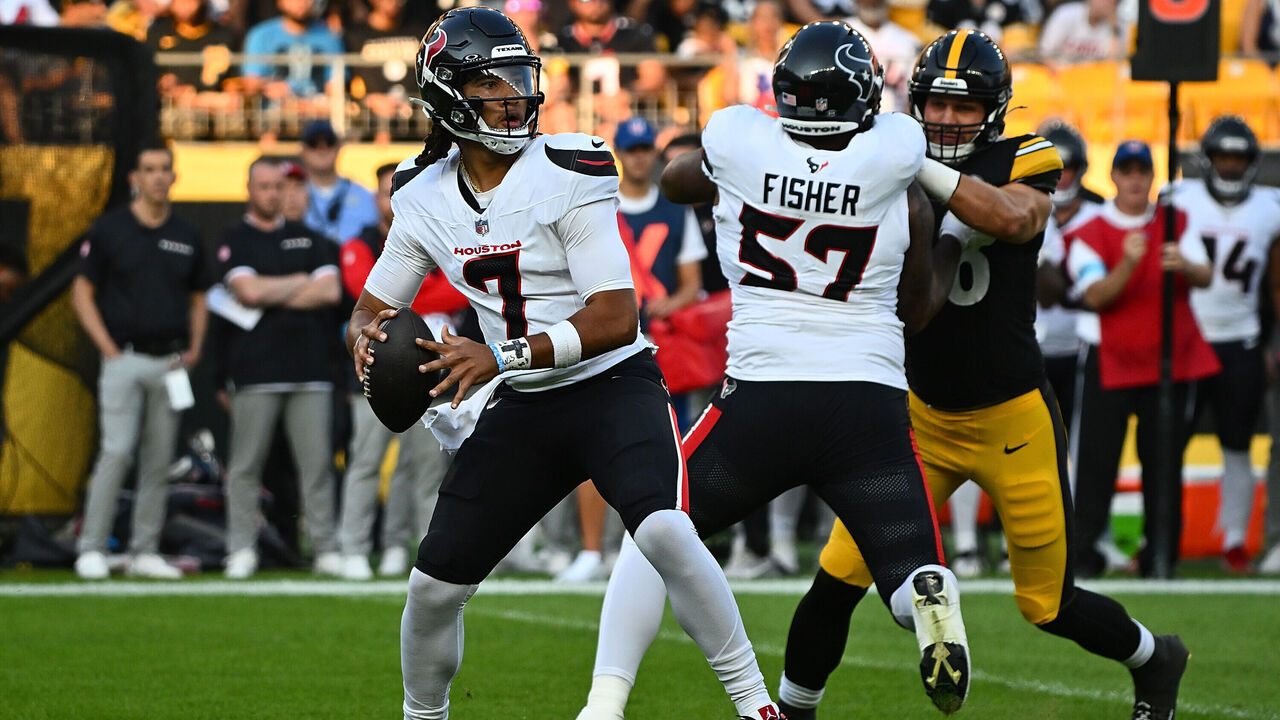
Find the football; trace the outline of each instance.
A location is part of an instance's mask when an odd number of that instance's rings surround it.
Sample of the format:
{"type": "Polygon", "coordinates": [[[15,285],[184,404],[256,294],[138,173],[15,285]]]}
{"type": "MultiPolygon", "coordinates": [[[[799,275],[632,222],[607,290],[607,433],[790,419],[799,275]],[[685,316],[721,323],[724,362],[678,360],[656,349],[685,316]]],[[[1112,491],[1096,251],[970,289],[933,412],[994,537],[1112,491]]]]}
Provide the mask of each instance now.
{"type": "Polygon", "coordinates": [[[405,431],[422,418],[431,402],[430,390],[438,384],[444,373],[438,372],[425,374],[418,371],[419,366],[437,359],[440,355],[416,345],[415,338],[436,339],[422,318],[410,308],[400,308],[397,315],[382,322],[378,329],[386,333],[386,341],[370,340],[369,352],[374,358],[374,363],[364,367],[363,392],[378,419],[388,428],[397,433],[405,431]]]}

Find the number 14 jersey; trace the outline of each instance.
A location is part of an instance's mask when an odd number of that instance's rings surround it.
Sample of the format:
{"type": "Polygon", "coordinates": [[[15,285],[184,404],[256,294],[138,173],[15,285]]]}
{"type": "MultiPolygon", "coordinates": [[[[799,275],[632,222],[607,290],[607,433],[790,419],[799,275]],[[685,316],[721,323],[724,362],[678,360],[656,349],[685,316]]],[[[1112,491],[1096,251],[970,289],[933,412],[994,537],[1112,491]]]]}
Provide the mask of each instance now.
{"type": "Polygon", "coordinates": [[[733,316],[728,328],[728,376],[749,381],[868,381],[906,389],[902,325],[896,314],[898,284],[909,239],[907,189],[922,164],[926,143],[919,125],[905,114],[882,113],[871,128],[854,136],[845,150],[826,151],[803,144],[784,131],[777,120],[750,106],[734,106],[714,113],[703,132],[704,172],[720,189],[714,213],[717,229],[717,253],[732,292],[733,316]]]}

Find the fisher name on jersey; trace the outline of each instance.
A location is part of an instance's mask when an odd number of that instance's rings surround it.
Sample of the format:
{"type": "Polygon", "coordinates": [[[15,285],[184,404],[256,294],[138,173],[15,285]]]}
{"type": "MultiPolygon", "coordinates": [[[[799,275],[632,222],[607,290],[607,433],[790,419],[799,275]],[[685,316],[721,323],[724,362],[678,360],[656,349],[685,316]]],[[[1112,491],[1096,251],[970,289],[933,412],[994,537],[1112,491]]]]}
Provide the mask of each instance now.
{"type": "Polygon", "coordinates": [[[704,172],[720,189],[715,212],[719,263],[732,291],[733,315],[728,327],[728,376],[751,381],[869,381],[905,389],[902,325],[896,314],[898,284],[909,239],[907,189],[924,160],[925,140],[919,125],[905,114],[881,113],[871,128],[854,136],[845,150],[827,151],[805,145],[786,133],[776,119],[750,106],[735,106],[715,112],[703,132],[704,172]]]}
{"type": "MultiPolygon", "coordinates": [[[[907,340],[907,373],[912,391],[931,407],[955,411],[988,407],[1040,388],[1044,375],[1043,361],[1035,334],[1036,302],[1036,270],[1044,231],[1025,243],[1015,244],[977,236],[962,253],[955,283],[944,306],[923,330],[907,340]]],[[[1053,143],[1033,134],[1013,138],[1005,138],[977,150],[956,169],[999,187],[1017,181],[1049,194],[1055,190],[1063,165],[1053,143]]],[[[937,218],[942,218],[946,208],[939,208],[937,218]]]]}
{"type": "MultiPolygon", "coordinates": [[[[460,152],[455,148],[444,158],[422,169],[411,158],[400,164],[393,182],[392,206],[395,218],[379,261],[366,283],[366,291],[395,307],[408,306],[424,276],[437,266],[475,308],[487,343],[540,333],[585,307],[585,299],[596,292],[633,288],[626,252],[616,228],[618,177],[612,154],[602,139],[577,133],[538,136],[528,144],[497,188],[479,195],[469,190],[460,169],[460,152]],[[601,218],[599,211],[575,219],[575,213],[601,202],[608,203],[615,219],[609,243],[600,241],[601,233],[579,232],[587,218],[601,218]]],[[[634,342],[569,367],[509,372],[507,383],[518,390],[544,390],[567,385],[599,373],[648,346],[638,332],[634,342]]]]}
{"type": "Polygon", "coordinates": [[[1205,339],[1212,343],[1240,341],[1255,342],[1261,333],[1259,315],[1259,289],[1267,267],[1271,242],[1280,235],[1280,201],[1271,188],[1254,187],[1244,202],[1229,206],[1221,205],[1209,193],[1202,180],[1184,180],[1176,185],[1172,195],[1175,206],[1187,213],[1189,226],[1201,237],[1213,269],[1211,284],[1206,288],[1193,288],[1190,297],[1191,305],[1205,339]]]}

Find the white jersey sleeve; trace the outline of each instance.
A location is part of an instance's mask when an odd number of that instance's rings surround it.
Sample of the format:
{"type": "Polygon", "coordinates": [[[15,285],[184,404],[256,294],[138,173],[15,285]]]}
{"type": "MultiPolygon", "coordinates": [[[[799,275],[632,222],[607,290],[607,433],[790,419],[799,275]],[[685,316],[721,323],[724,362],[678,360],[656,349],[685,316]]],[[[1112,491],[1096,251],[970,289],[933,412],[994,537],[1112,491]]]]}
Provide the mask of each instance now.
{"type": "Polygon", "coordinates": [[[621,240],[617,218],[617,200],[610,198],[595,201],[569,210],[561,220],[556,223],[556,228],[564,244],[569,270],[579,295],[585,300],[595,293],[612,290],[632,289],[634,285],[627,251],[621,240]]]}
{"type": "MultiPolygon", "coordinates": [[[[438,267],[436,262],[428,255],[424,246],[414,241],[407,227],[408,221],[393,221],[382,251],[366,281],[365,288],[371,295],[394,307],[406,307],[411,305],[425,277],[438,267]]],[[[415,164],[416,158],[412,157],[401,162],[397,168],[393,182],[392,199],[393,213],[396,204],[395,193],[422,171],[415,164]]]]}
{"type": "Polygon", "coordinates": [[[579,133],[565,133],[541,137],[546,141],[539,149],[550,163],[542,163],[547,175],[539,180],[544,183],[536,192],[545,193],[549,201],[539,205],[538,220],[548,224],[555,223],[571,209],[601,200],[617,197],[619,184],[617,170],[611,150],[602,138],[579,133]]]}

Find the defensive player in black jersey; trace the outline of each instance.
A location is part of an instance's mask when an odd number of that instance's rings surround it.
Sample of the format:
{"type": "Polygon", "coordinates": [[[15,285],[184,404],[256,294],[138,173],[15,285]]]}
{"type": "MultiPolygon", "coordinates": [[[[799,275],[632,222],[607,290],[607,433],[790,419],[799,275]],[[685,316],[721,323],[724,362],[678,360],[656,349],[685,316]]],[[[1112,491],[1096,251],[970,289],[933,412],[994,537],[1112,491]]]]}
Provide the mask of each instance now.
{"type": "MultiPolygon", "coordinates": [[[[917,178],[934,200],[950,210],[941,222],[941,243],[955,236],[965,250],[947,304],[921,332],[907,339],[907,364],[911,420],[935,504],[940,506],[960,484],[973,479],[991,496],[1007,534],[1017,606],[1026,619],[1045,631],[1073,640],[1089,651],[1125,663],[1133,675],[1136,698],[1132,718],[1171,720],[1188,653],[1176,636],[1154,636],[1113,600],[1073,586],[1071,500],[1067,475],[1065,430],[1044,371],[1033,328],[1037,256],[1062,163],[1052,144],[1037,135],[1003,138],[1003,120],[1012,92],[1008,63],[999,47],[979,31],[955,30],[937,39],[920,56],[910,84],[912,112],[925,128],[930,156],[917,178]]],[[[872,582],[863,558],[847,531],[838,521],[821,555],[818,576],[797,609],[789,635],[779,704],[790,720],[813,718],[827,680],[843,655],[850,615],[872,582]]]]}

